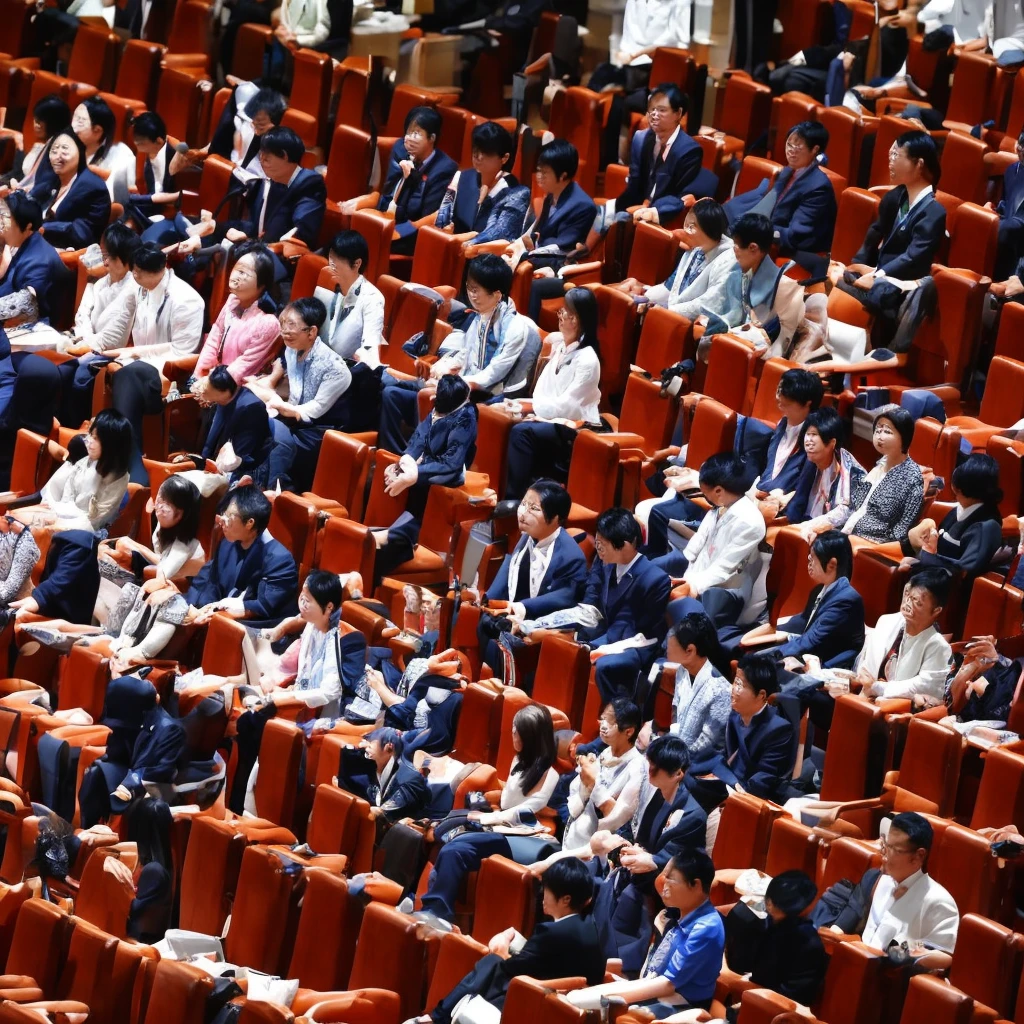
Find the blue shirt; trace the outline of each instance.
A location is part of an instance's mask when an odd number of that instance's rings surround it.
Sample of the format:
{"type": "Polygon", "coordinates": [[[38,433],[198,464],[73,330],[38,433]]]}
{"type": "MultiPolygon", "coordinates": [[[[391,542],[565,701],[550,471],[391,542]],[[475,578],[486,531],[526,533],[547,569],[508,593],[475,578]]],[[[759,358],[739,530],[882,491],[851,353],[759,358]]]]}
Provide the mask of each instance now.
{"type": "Polygon", "coordinates": [[[713,996],[721,968],[725,942],[725,933],[722,917],[710,901],[706,902],[684,917],[666,934],[649,961],[645,975],[657,974],[669,980],[680,997],[690,1004],[708,1002],[713,996]]]}

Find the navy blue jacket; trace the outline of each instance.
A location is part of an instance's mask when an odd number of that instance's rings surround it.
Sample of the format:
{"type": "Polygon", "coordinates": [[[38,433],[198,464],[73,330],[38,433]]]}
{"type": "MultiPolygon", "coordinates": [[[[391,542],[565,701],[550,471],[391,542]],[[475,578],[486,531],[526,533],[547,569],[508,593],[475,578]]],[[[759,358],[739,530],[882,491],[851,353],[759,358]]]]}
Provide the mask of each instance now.
{"type": "Polygon", "coordinates": [[[850,651],[859,652],[865,642],[863,598],[852,586],[847,578],[839,577],[828,591],[811,618],[815,600],[822,589],[821,584],[812,589],[803,612],[790,618],[784,627],[786,632],[799,634],[773,650],[778,656],[799,658],[806,653],[815,654],[825,666],[835,658],[850,651]]]}
{"type": "Polygon", "coordinates": [[[477,421],[476,411],[469,403],[454,412],[437,420],[432,413],[419,423],[406,448],[406,453],[416,460],[420,460],[417,487],[435,483],[444,486],[456,486],[464,480],[465,468],[472,463],[476,447],[477,421]]]}
{"type": "Polygon", "coordinates": [[[99,588],[99,575],[97,557],[98,537],[89,530],[68,530],[54,533],[46,558],[42,580],[32,594],[38,604],[40,613],[53,618],[62,618],[72,622],[90,622],[99,588]]]}
{"type": "Polygon", "coordinates": [[[788,426],[787,418],[783,417],[776,427],[769,442],[764,470],[758,484],[759,489],[767,492],[778,488],[787,494],[795,490],[803,470],[808,463],[803,446],[803,432],[802,430],[796,446],[783,465],[778,475],[774,477],[769,476],[773,471],[776,454],[788,426]]]}
{"type": "Polygon", "coordinates": [[[545,196],[540,215],[529,234],[537,246],[556,245],[563,252],[571,252],[578,243],[584,242],[596,216],[597,206],[574,180],[566,187],[553,208],[553,197],[549,194],[545,196]]]}
{"type": "Polygon", "coordinates": [[[985,572],[991,567],[995,555],[1002,545],[1002,518],[996,505],[984,505],[966,519],[958,522],[955,508],[948,513],[939,525],[940,535],[935,555],[925,551],[914,553],[907,540],[903,542],[904,553],[918,558],[922,565],[945,567],[955,572],[960,571],[971,579],[985,572]]]}
{"type": "Polygon", "coordinates": [[[901,204],[907,196],[906,186],[897,186],[884,195],[880,203],[877,220],[869,228],[862,246],[851,262],[882,269],[889,276],[904,280],[918,279],[929,275],[938,250],[945,236],[946,212],[942,204],[935,199],[933,194],[919,201],[910,211],[902,223],[896,226],[901,204]]]}
{"type": "Polygon", "coordinates": [[[752,719],[750,730],[741,739],[739,727],[741,721],[737,712],[731,712],[726,728],[725,757],[713,769],[713,774],[721,780],[730,784],[738,783],[752,795],[768,799],[779,800],[790,783],[795,754],[793,729],[789,721],[772,706],[768,705],[752,719]]]}
{"type": "Polygon", "coordinates": [[[409,155],[400,139],[394,145],[388,170],[388,175],[377,205],[378,210],[387,212],[400,182],[405,181],[397,201],[394,232],[396,238],[403,238],[413,235],[417,229],[412,222],[434,213],[439,209],[448,186],[459,168],[455,161],[439,149],[435,149],[423,169],[411,172],[407,180],[403,178],[400,162],[409,159],[409,155]]]}
{"type": "MultiPolygon", "coordinates": [[[[587,574],[586,560],[580,547],[565,530],[561,530],[554,543],[554,548],[536,598],[528,598],[523,601],[529,619],[534,619],[551,612],[576,605],[583,590],[587,574]]],[[[514,596],[509,593],[509,569],[512,555],[526,546],[529,539],[524,533],[514,551],[505,557],[494,580],[485,594],[489,601],[512,601],[514,596]]],[[[529,567],[520,564],[520,579],[529,567]]]]}
{"type": "Polygon", "coordinates": [[[37,184],[30,194],[41,203],[44,215],[44,233],[47,241],[57,249],[82,249],[99,242],[102,233],[110,221],[111,205],[110,196],[105,182],[89,169],[80,171],[52,217],[49,211],[58,190],[58,185],[47,181],[37,184]]]}
{"type": "MultiPolygon", "coordinates": [[[[18,249],[11,261],[6,273],[0,281],[0,297],[8,296],[29,287],[35,290],[41,320],[49,318],[54,312],[59,312],[62,300],[69,297],[69,291],[74,285],[74,278],[70,270],[65,267],[58,253],[46,236],[34,231],[18,249]]],[[[9,354],[9,347],[7,351],[0,354],[9,354]]]]}
{"type": "Polygon", "coordinates": [[[490,193],[479,203],[480,181],[478,172],[474,169],[460,170],[459,182],[451,210],[451,220],[438,218],[437,226],[442,227],[447,223],[454,223],[454,233],[477,232],[476,243],[501,239],[512,240],[522,235],[530,205],[530,189],[518,183],[512,175],[506,176],[506,186],[495,195],[490,193]]]}
{"type": "Polygon", "coordinates": [[[655,134],[650,128],[637,132],[634,136],[631,145],[629,178],[625,190],[616,200],[616,211],[621,212],[630,207],[641,205],[655,193],[651,205],[657,208],[661,224],[683,211],[682,196],[689,192],[701,169],[702,153],[701,146],[680,127],[679,132],[666,158],[654,160],[655,134]]]}
{"type": "Polygon", "coordinates": [[[1008,167],[1004,174],[1003,181],[1003,197],[997,208],[1000,217],[1004,219],[1021,216],[1020,208],[1024,203],[1024,168],[1018,161],[1008,167]]]}
{"type": "MultiPolygon", "coordinates": [[[[642,633],[648,639],[656,638],[660,642],[664,640],[667,630],[665,617],[671,589],[671,580],[665,572],[641,555],[623,579],[613,588],[609,584],[616,567],[598,561],[590,571],[582,603],[596,607],[602,614],[605,620],[593,630],[581,632],[594,634],[593,646],[616,642],[642,633]]],[[[655,651],[656,645],[649,649],[655,651]]]]}
{"type": "Polygon", "coordinates": [[[223,222],[216,234],[220,238],[231,227],[242,231],[248,236],[269,243],[280,241],[282,236],[296,228],[296,237],[311,247],[315,245],[325,213],[327,195],[324,178],[313,170],[301,168],[291,185],[271,182],[262,236],[258,231],[265,187],[263,178],[252,180],[246,188],[244,203],[244,215],[240,220],[223,222]]]}
{"type": "Polygon", "coordinates": [[[241,560],[233,566],[233,556],[243,550],[240,543],[221,542],[211,560],[200,570],[186,596],[187,602],[198,608],[231,596],[242,597],[249,624],[269,622],[274,623],[289,615],[295,614],[298,589],[298,572],[294,558],[284,546],[264,531],[241,556],[241,560]]]}
{"type": "Polygon", "coordinates": [[[218,450],[230,439],[236,455],[242,459],[240,466],[230,475],[233,481],[244,475],[251,475],[267,456],[271,445],[271,433],[266,407],[263,401],[246,388],[239,388],[231,402],[224,406],[217,406],[202,454],[207,459],[215,460],[218,450]]]}
{"type": "Polygon", "coordinates": [[[153,194],[160,193],[173,193],[179,190],[175,176],[170,173],[170,165],[176,149],[169,142],[165,142],[164,151],[164,171],[161,182],[156,181],[152,160],[146,156],[143,166],[143,177],[145,185],[145,193],[133,196],[132,201],[140,210],[148,216],[156,213],[157,207],[152,201],[153,194]]]}

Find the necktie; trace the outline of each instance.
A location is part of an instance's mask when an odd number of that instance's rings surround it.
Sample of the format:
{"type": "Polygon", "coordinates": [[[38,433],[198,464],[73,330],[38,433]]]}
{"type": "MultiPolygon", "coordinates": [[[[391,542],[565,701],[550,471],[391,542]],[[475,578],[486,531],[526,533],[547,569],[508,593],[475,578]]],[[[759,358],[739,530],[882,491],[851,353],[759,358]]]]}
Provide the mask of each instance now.
{"type": "Polygon", "coordinates": [[[680,291],[686,288],[695,281],[702,271],[706,262],[706,255],[703,249],[698,248],[694,252],[682,281],[680,291]]]}
{"type": "Polygon", "coordinates": [[[745,315],[749,315],[752,308],[751,303],[751,294],[752,272],[748,271],[743,274],[741,280],[741,301],[743,309],[745,315]]]}
{"type": "Polygon", "coordinates": [[[797,177],[797,173],[793,172],[789,177],[785,185],[781,191],[778,198],[778,202],[781,202],[793,185],[797,177]]]}
{"type": "Polygon", "coordinates": [[[525,549],[519,563],[516,590],[512,601],[519,602],[531,597],[530,584],[534,547],[531,542],[525,549]]]}
{"type": "Polygon", "coordinates": [[[904,635],[904,628],[901,626],[891,647],[882,662],[882,677],[887,681],[891,681],[895,675],[899,659],[900,649],[904,635]]]}
{"type": "Polygon", "coordinates": [[[264,226],[266,217],[270,191],[272,182],[268,179],[264,179],[262,191],[262,201],[258,223],[257,236],[262,238],[264,231],[264,226]]]}

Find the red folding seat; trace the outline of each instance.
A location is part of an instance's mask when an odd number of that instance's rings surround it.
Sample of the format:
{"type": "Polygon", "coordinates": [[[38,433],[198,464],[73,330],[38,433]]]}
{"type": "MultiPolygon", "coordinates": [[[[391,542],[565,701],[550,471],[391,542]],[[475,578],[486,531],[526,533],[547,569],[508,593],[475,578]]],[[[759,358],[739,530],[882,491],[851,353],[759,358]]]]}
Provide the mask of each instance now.
{"type": "Polygon", "coordinates": [[[233,76],[245,81],[253,81],[262,77],[267,50],[273,39],[273,28],[269,25],[259,24],[252,22],[244,22],[239,27],[236,35],[230,72],[233,76]]]}
{"type": "MultiPolygon", "coordinates": [[[[399,372],[414,375],[418,373],[416,360],[403,351],[402,346],[415,335],[421,333],[428,338],[432,336],[433,328],[443,304],[443,297],[433,289],[419,284],[402,283],[396,278],[386,276],[378,281],[378,286],[387,294],[389,290],[395,293],[395,300],[386,307],[384,335],[388,342],[387,350],[382,354],[389,367],[399,372]]],[[[432,344],[430,355],[429,362],[436,358],[436,349],[432,344]]]]}
{"type": "Polygon", "coordinates": [[[398,462],[399,458],[397,454],[378,449],[375,454],[372,479],[363,520],[369,527],[378,528],[390,526],[404,510],[407,497],[405,491],[395,499],[384,492],[383,480],[387,467],[398,462]]]}
{"type": "Polygon", "coordinates": [[[164,57],[165,67],[198,69],[208,74],[213,68],[214,34],[214,7],[200,0],[188,0],[177,3],[164,57]]]}
{"type": "Polygon", "coordinates": [[[878,868],[881,864],[881,855],[876,844],[848,837],[839,837],[820,847],[817,877],[818,891],[823,892],[844,877],[856,884],[870,868],[878,868]]]}
{"type": "Polygon", "coordinates": [[[864,189],[848,187],[840,197],[832,249],[833,258],[845,264],[853,261],[854,254],[859,250],[863,243],[868,230],[878,216],[879,197],[864,189]]]}
{"type": "Polygon", "coordinates": [[[907,122],[895,116],[885,115],[879,119],[868,179],[869,186],[889,186],[891,182],[889,171],[889,152],[896,139],[907,130],[907,122]]]}
{"type": "Polygon", "coordinates": [[[60,972],[65,962],[75,921],[52,903],[30,898],[20,906],[5,967],[5,974],[0,975],[0,998],[26,1002],[51,996],[55,992],[60,972]]]}
{"type": "MultiPolygon", "coordinates": [[[[333,785],[321,784],[316,787],[316,791],[306,833],[306,845],[313,851],[312,855],[292,851],[289,847],[273,847],[281,857],[308,867],[322,869],[336,875],[346,872],[350,858],[358,860],[361,867],[367,860],[367,844],[372,851],[373,833],[373,818],[363,812],[368,809],[366,802],[333,785]]],[[[333,775],[338,773],[338,759],[328,756],[328,764],[333,764],[333,775]]],[[[307,987],[318,987],[310,983],[307,987]]],[[[357,872],[349,870],[349,875],[357,872]]]]}
{"type": "MultiPolygon", "coordinates": [[[[459,100],[457,93],[440,90],[430,90],[407,84],[401,84],[396,87],[393,93],[387,121],[383,134],[389,137],[397,138],[401,136],[404,130],[405,119],[411,109],[417,106],[428,106],[436,108],[446,103],[455,103],[459,100]]],[[[441,147],[447,149],[443,137],[440,141],[441,147]]]]}
{"type": "Polygon", "coordinates": [[[975,830],[992,827],[999,828],[1011,823],[1024,830],[1024,758],[1021,754],[996,747],[986,753],[981,779],[969,826],[975,830]]]}
{"type": "Polygon", "coordinates": [[[598,339],[601,352],[601,394],[606,397],[622,394],[625,388],[630,365],[636,355],[637,335],[639,327],[638,308],[631,296],[607,287],[598,287],[595,292],[598,303],[598,339]]]}
{"type": "Polygon", "coordinates": [[[311,491],[303,493],[302,498],[318,509],[359,519],[362,513],[371,455],[370,447],[353,436],[340,431],[328,430],[324,435],[321,445],[311,491]]]}
{"type": "Polygon", "coordinates": [[[463,699],[452,754],[465,763],[494,764],[497,754],[501,721],[501,700],[502,692],[489,683],[469,683],[463,692],[463,699]]]}
{"type": "Polygon", "coordinates": [[[976,417],[960,415],[947,420],[948,424],[959,429],[963,438],[975,449],[985,449],[989,438],[1019,421],[1024,415],[1024,362],[1002,356],[992,358],[986,378],[981,404],[976,417]]]}
{"type": "Polygon", "coordinates": [[[772,93],[768,86],[757,82],[744,72],[733,72],[726,77],[725,89],[720,89],[716,98],[715,128],[725,134],[725,150],[727,154],[742,160],[745,151],[757,141],[769,128],[772,106],[772,93]]]}
{"type": "Polygon", "coordinates": [[[292,85],[289,101],[289,108],[301,113],[311,120],[312,130],[312,146],[307,140],[307,149],[327,146],[329,123],[328,118],[333,72],[332,61],[330,55],[311,49],[301,48],[291,52],[294,63],[292,85]]]}
{"type": "Polygon", "coordinates": [[[161,1024],[165,1021],[172,1021],[176,1024],[203,1024],[206,1001],[213,987],[213,979],[205,972],[187,963],[163,959],[153,965],[147,1006],[142,1024],[161,1024]]]}
{"type": "Polygon", "coordinates": [[[593,535],[599,514],[614,505],[618,479],[619,445],[605,440],[601,435],[593,431],[581,430],[577,434],[570,463],[567,488],[573,499],[570,514],[564,525],[579,528],[593,535]]]}
{"type": "Polygon", "coordinates": [[[552,102],[548,129],[557,137],[565,139],[575,145],[580,157],[580,165],[576,179],[582,189],[589,195],[594,195],[600,160],[600,151],[605,104],[599,94],[578,86],[572,86],[556,93],[552,102]]]}
{"type": "MultiPolygon", "coordinates": [[[[964,132],[988,120],[997,120],[997,128],[1002,125],[1009,89],[1012,84],[1012,79],[1001,73],[994,56],[981,52],[962,52],[958,55],[943,127],[950,129],[959,128],[964,132]]],[[[947,145],[955,132],[951,131],[946,140],[947,145]]],[[[945,167],[942,175],[945,180],[945,167]]]]}
{"type": "Polygon", "coordinates": [[[961,919],[949,974],[949,983],[1006,1019],[1011,1015],[1024,961],[1024,937],[1004,926],[975,914],[964,914],[961,919]]]}
{"type": "Polygon", "coordinates": [[[773,821],[765,863],[765,872],[773,877],[787,870],[801,870],[811,878],[815,876],[819,841],[810,828],[786,816],[781,816],[773,821]]]}
{"type": "Polygon", "coordinates": [[[988,181],[988,172],[983,158],[988,150],[984,141],[954,130],[947,135],[941,158],[942,188],[965,201],[981,204],[985,203],[988,181]]]}
{"type": "Polygon", "coordinates": [[[881,1020],[887,992],[883,976],[884,959],[859,943],[841,942],[834,945],[822,996],[815,1009],[821,1021],[827,1021],[831,1024],[856,1024],[868,1020],[881,1020]]]}
{"type": "Polygon", "coordinates": [[[679,314],[659,306],[651,306],[644,316],[638,345],[633,362],[651,375],[658,380],[662,371],[684,359],[694,357],[696,349],[692,322],[679,314]]]}
{"type": "Polygon", "coordinates": [[[999,326],[996,338],[994,354],[1024,361],[1024,304],[1009,302],[1003,305],[1000,313],[999,326]]]}
{"type": "Polygon", "coordinates": [[[710,398],[701,398],[697,405],[689,427],[687,452],[685,466],[698,470],[708,456],[732,449],[735,437],[737,415],[735,411],[710,398]]]}
{"type": "Polygon", "coordinates": [[[526,936],[534,930],[536,903],[535,880],[528,867],[499,855],[484,858],[477,875],[476,885],[477,898],[474,905],[472,938],[481,943],[489,942],[492,937],[510,926],[526,936]]]}
{"type": "MultiPolygon", "coordinates": [[[[818,120],[821,107],[817,100],[802,92],[792,91],[773,98],[769,137],[769,153],[772,159],[782,165],[786,165],[786,139],[791,128],[800,122],[818,120]]],[[[817,0],[813,0],[814,7],[818,6],[817,0]]]]}
{"type": "Polygon", "coordinates": [[[260,768],[258,772],[253,795],[257,813],[264,820],[291,830],[294,820],[294,813],[302,754],[305,741],[302,731],[292,722],[279,718],[269,721],[265,726],[260,746],[259,758],[260,768]]]}
{"type": "Polygon", "coordinates": [[[342,214],[340,207],[345,201],[367,194],[376,151],[372,135],[357,126],[339,123],[334,130],[330,145],[325,182],[328,195],[324,220],[319,240],[326,245],[337,232],[350,226],[352,218],[347,214],[342,214]]]}
{"type": "Polygon", "coordinates": [[[566,637],[556,634],[543,638],[535,676],[533,696],[537,702],[562,710],[567,716],[572,727],[578,730],[582,725],[583,706],[587,694],[590,672],[589,652],[586,648],[566,637]]]}
{"type": "Polygon", "coordinates": [[[899,564],[873,551],[869,544],[855,551],[854,572],[850,583],[865,595],[865,624],[872,627],[881,615],[896,611],[899,607],[908,571],[900,568],[899,564]]]}
{"type": "Polygon", "coordinates": [[[274,1003],[259,1001],[254,1001],[246,999],[240,1003],[241,1009],[238,1019],[238,1024],[292,1024],[295,1020],[294,1014],[288,1009],[274,1003]]]}
{"type": "Polygon", "coordinates": [[[606,418],[613,428],[613,432],[607,436],[616,441],[622,449],[636,447],[649,457],[669,444],[678,415],[678,407],[675,401],[662,395],[659,381],[631,374],[627,381],[625,394],[619,417],[608,414],[606,418]]]}
{"type": "Polygon", "coordinates": [[[820,107],[815,118],[829,130],[828,159],[829,167],[845,177],[849,185],[859,185],[863,150],[866,139],[874,133],[876,126],[873,118],[866,118],[843,106],[820,107]]]}
{"type": "Polygon", "coordinates": [[[982,276],[991,278],[994,271],[998,239],[999,217],[996,211],[965,201],[957,209],[950,225],[947,217],[947,230],[950,236],[947,261],[950,266],[966,269],[982,276]]]}
{"type": "Polygon", "coordinates": [[[161,62],[167,48],[153,41],[133,39],[127,42],[121,54],[117,78],[113,92],[100,94],[110,103],[112,96],[127,102],[138,111],[153,107],[157,98],[157,89],[161,71],[161,62]]]}
{"type": "Polygon", "coordinates": [[[220,935],[229,914],[236,889],[243,853],[247,844],[245,835],[230,824],[201,814],[192,819],[180,881],[180,927],[205,934],[220,935]]]}
{"type": "Polygon", "coordinates": [[[833,720],[825,753],[819,797],[824,801],[857,801],[873,797],[881,791],[888,744],[888,729],[883,708],[849,695],[843,695],[835,701],[833,720]]]}
{"type": "Polygon", "coordinates": [[[777,425],[782,413],[778,408],[777,391],[782,375],[789,369],[797,366],[797,364],[780,358],[772,358],[763,364],[761,376],[758,382],[753,405],[750,415],[773,427],[777,425]]]}
{"type": "Polygon", "coordinates": [[[358,571],[367,587],[372,584],[376,549],[374,540],[368,528],[357,522],[331,515],[317,534],[314,561],[315,567],[338,573],[358,571]]]}
{"type": "Polygon", "coordinates": [[[934,976],[923,975],[911,978],[899,1024],[917,1024],[922,1021],[928,1021],[932,1024],[972,1024],[975,1009],[973,1001],[968,995],[934,976]]]}
{"type": "Polygon", "coordinates": [[[754,372],[759,359],[757,351],[747,342],[727,334],[713,336],[702,393],[743,415],[747,414],[752,406],[756,384],[754,372]]]}
{"type": "Polygon", "coordinates": [[[475,967],[477,963],[487,952],[487,946],[468,936],[453,932],[442,935],[438,943],[432,945],[431,952],[436,952],[436,958],[431,971],[430,984],[424,1005],[427,1012],[431,1011],[441,1000],[451,993],[457,984],[475,967]]]}
{"type": "Polygon", "coordinates": [[[735,792],[730,794],[723,807],[714,847],[714,859],[716,868],[763,869],[767,854],[772,823],[782,812],[780,807],[746,793],[735,792]]]}
{"type": "Polygon", "coordinates": [[[1005,867],[1001,868],[997,859],[991,855],[990,840],[974,831],[945,819],[927,815],[937,837],[929,858],[928,871],[935,879],[949,891],[961,914],[974,913],[1011,926],[1015,917],[1014,900],[1012,894],[1013,872],[1005,867]]]}
{"type": "Polygon", "coordinates": [[[750,191],[758,187],[767,178],[769,190],[773,185],[784,165],[773,160],[758,156],[749,155],[743,158],[742,164],[737,176],[735,188],[737,194],[750,191]]]}
{"type": "Polygon", "coordinates": [[[108,29],[82,24],[76,32],[68,65],[67,76],[72,82],[84,83],[106,91],[114,90],[121,40],[116,33],[108,29]]]}
{"type": "Polygon", "coordinates": [[[369,280],[374,281],[388,272],[391,240],[394,228],[393,218],[372,209],[362,209],[352,215],[350,228],[361,233],[367,242],[369,251],[368,264],[363,275],[369,280]]]}

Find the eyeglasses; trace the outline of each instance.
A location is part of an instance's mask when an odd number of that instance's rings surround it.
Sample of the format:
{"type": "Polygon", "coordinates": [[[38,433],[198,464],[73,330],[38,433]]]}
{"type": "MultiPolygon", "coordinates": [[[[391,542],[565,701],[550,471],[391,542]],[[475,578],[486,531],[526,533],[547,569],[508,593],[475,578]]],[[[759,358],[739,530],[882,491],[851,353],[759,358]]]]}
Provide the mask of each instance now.
{"type": "Polygon", "coordinates": [[[671,107],[667,106],[652,107],[648,109],[647,114],[648,118],[667,116],[673,112],[671,107]]]}
{"type": "Polygon", "coordinates": [[[221,521],[225,524],[234,521],[241,522],[241,517],[240,513],[234,510],[230,510],[220,515],[221,521]]]}
{"type": "Polygon", "coordinates": [[[418,130],[411,130],[406,132],[404,138],[412,140],[421,141],[426,138],[426,134],[422,131],[418,130]]]}
{"type": "Polygon", "coordinates": [[[533,504],[528,504],[522,501],[519,506],[522,511],[534,514],[540,514],[544,511],[539,505],[533,504]]]}
{"type": "Polygon", "coordinates": [[[885,839],[880,839],[880,850],[883,855],[887,854],[912,854],[916,852],[913,848],[894,846],[887,843],[885,839]]]}
{"type": "Polygon", "coordinates": [[[556,315],[558,320],[567,319],[576,320],[577,318],[576,314],[563,307],[558,310],[556,315]]]}
{"type": "Polygon", "coordinates": [[[303,333],[307,334],[312,330],[311,326],[300,326],[296,324],[282,322],[280,325],[280,331],[282,335],[293,335],[303,333]]]}

